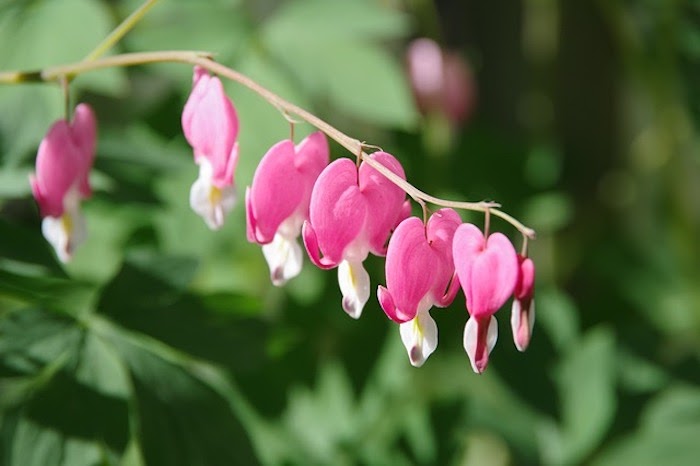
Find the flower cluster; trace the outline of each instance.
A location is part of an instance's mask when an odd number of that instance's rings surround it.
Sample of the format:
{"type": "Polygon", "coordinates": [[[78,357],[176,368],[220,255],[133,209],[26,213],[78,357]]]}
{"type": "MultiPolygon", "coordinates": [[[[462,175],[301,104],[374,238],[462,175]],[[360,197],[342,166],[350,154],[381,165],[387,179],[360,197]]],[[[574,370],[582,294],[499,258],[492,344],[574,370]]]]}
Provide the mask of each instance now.
{"type": "MultiPolygon", "coordinates": [[[[411,364],[420,367],[437,347],[438,328],[429,311],[433,306],[448,307],[462,287],[469,316],[464,329],[464,347],[475,373],[484,372],[499,332],[494,314],[513,296],[511,324],[515,343],[521,352],[528,346],[534,320],[534,263],[524,255],[518,255],[509,239],[501,233],[487,234],[471,223],[464,223],[454,209],[442,208],[425,220],[413,216],[401,183],[406,177],[400,162],[388,152],[378,151],[354,160],[343,158],[329,162],[329,147],[323,132],[315,132],[296,145],[291,139],[284,140],[271,147],[261,160],[245,193],[247,240],[261,245],[273,285],[281,286],[300,273],[304,255],[298,240],[300,235],[310,261],[322,270],[337,268],[342,309],[353,318],[359,318],[370,296],[370,278],[362,263],[371,254],[386,258],[386,286],[377,287],[378,302],[388,317],[397,324],[411,364]]],[[[77,105],[73,122],[56,121],[40,145],[36,163],[36,174],[31,179],[32,190],[43,217],[42,231],[63,262],[69,260],[74,249],[85,238],[85,224],[79,210],[80,201],[91,194],[88,176],[95,155],[96,123],[94,112],[85,104],[77,105]]],[[[236,199],[234,173],[238,157],[238,117],[233,104],[225,93],[221,81],[202,68],[195,67],[192,91],[181,114],[184,136],[193,149],[195,163],[199,166],[199,176],[190,190],[190,205],[212,230],[221,228],[236,199]]]]}

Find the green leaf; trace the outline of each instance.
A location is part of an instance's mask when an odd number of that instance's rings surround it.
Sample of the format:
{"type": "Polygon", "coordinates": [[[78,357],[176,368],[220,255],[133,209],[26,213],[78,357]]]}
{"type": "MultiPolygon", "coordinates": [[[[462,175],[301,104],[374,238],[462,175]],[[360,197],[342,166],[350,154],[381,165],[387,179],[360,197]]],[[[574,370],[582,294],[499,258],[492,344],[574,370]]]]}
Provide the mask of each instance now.
{"type": "Polygon", "coordinates": [[[266,42],[278,48],[291,45],[312,44],[324,41],[345,41],[375,39],[389,39],[403,36],[408,30],[407,18],[397,9],[391,9],[371,0],[357,0],[350,2],[342,0],[297,0],[283,3],[265,24],[262,33],[266,42]]]}
{"type": "Polygon", "coordinates": [[[576,344],[571,346],[558,365],[555,374],[562,411],[562,425],[559,433],[561,444],[546,448],[544,453],[552,464],[576,464],[600,443],[614,418],[616,407],[615,382],[615,345],[614,334],[604,326],[590,331],[576,344]],[[557,449],[563,457],[557,458],[552,455],[557,449]]]}
{"type": "Polygon", "coordinates": [[[112,334],[112,340],[133,375],[136,399],[139,407],[139,433],[145,464],[192,465],[231,464],[257,464],[256,460],[245,431],[236,417],[229,402],[213,389],[183,367],[153,351],[153,345],[138,338],[112,334]]]}
{"type": "Polygon", "coordinates": [[[576,344],[579,338],[579,322],[578,311],[575,304],[569,295],[561,290],[551,288],[539,290],[536,297],[537,317],[537,324],[543,328],[548,334],[554,345],[559,351],[563,351],[572,345],[576,344]]]}
{"type": "Polygon", "coordinates": [[[525,207],[523,216],[525,223],[539,231],[545,233],[553,233],[567,226],[572,220],[574,213],[574,206],[570,198],[565,194],[561,192],[554,192],[550,193],[540,194],[529,199],[525,207]]]}
{"type": "Polygon", "coordinates": [[[265,356],[266,326],[259,319],[250,317],[260,308],[260,302],[238,295],[218,296],[215,300],[201,298],[185,290],[198,264],[189,258],[140,253],[130,255],[115,278],[105,287],[98,306],[99,312],[127,328],[150,335],[182,351],[217,362],[237,371],[247,370],[260,364],[265,356]],[[221,306],[227,307],[224,313],[221,306]]]}
{"type": "Polygon", "coordinates": [[[641,418],[640,427],[634,434],[626,436],[614,443],[599,455],[593,465],[598,466],[611,466],[623,464],[633,464],[637,466],[655,466],[661,464],[686,465],[695,464],[700,454],[700,445],[697,440],[700,429],[700,391],[695,387],[676,385],[664,391],[648,404],[641,418]]]}
{"type": "Polygon", "coordinates": [[[29,276],[16,273],[0,268],[0,296],[14,299],[41,306],[45,308],[73,315],[79,315],[90,311],[93,307],[93,303],[97,293],[95,287],[86,283],[60,278],[37,276],[29,276]]]}
{"type": "MultiPolygon", "coordinates": [[[[40,0],[24,6],[20,4],[15,8],[9,7],[0,23],[0,43],[14,45],[0,49],[0,68],[31,70],[49,66],[80,61],[105,37],[109,34],[113,26],[111,16],[104,3],[87,0],[66,0],[59,2],[48,0],[40,0]]],[[[124,70],[116,67],[80,76],[74,83],[79,88],[86,88],[105,93],[119,94],[126,89],[127,84],[124,70]]]]}
{"type": "Polygon", "coordinates": [[[382,47],[371,42],[375,37],[398,37],[403,31],[403,21],[401,15],[368,2],[338,2],[296,1],[279,10],[263,29],[262,40],[273,56],[287,67],[310,93],[321,99],[328,99],[340,109],[357,118],[372,123],[401,128],[411,128],[417,122],[417,116],[403,72],[396,62],[382,47]]]}

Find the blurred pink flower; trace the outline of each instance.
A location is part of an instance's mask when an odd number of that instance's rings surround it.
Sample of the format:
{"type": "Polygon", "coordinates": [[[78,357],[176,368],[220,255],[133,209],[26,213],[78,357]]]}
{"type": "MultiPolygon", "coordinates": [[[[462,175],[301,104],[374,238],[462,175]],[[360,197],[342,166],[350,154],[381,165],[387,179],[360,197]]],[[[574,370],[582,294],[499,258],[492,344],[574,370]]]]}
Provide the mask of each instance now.
{"type": "Polygon", "coordinates": [[[86,239],[85,221],[80,211],[80,201],[91,196],[91,189],[88,177],[94,160],[96,145],[96,118],[89,105],[81,103],[76,107],[73,122],[59,120],[53,124],[39,146],[36,161],[36,173],[30,176],[30,182],[33,194],[39,206],[42,217],[42,233],[54,248],[60,260],[66,263],[71,257],[76,247],[86,239]]]}
{"type": "Polygon", "coordinates": [[[465,121],[471,114],[475,106],[476,98],[476,83],[469,64],[457,53],[443,50],[434,40],[426,38],[418,38],[410,43],[406,52],[406,60],[409,78],[415,99],[419,109],[423,114],[441,113],[454,125],[458,125],[465,121]]]}
{"type": "Polygon", "coordinates": [[[246,191],[247,236],[248,240],[262,245],[263,252],[269,266],[273,284],[280,286],[300,273],[302,264],[302,250],[295,239],[300,235],[302,225],[309,217],[309,207],[313,186],[320,173],[329,161],[329,147],[323,132],[314,132],[295,147],[291,140],[284,140],[273,146],[261,160],[255,172],[252,184],[246,191]]]}
{"type": "Polygon", "coordinates": [[[238,157],[238,147],[237,138],[239,126],[238,118],[232,102],[226,95],[219,77],[211,77],[204,68],[194,67],[193,88],[182,113],[182,125],[184,134],[189,144],[193,147],[195,163],[200,167],[199,176],[190,190],[190,204],[194,211],[202,217],[211,229],[218,229],[223,225],[225,216],[234,206],[236,198],[233,176],[238,157]]]}
{"type": "Polygon", "coordinates": [[[485,238],[483,233],[474,224],[461,224],[455,233],[453,244],[453,256],[458,277],[466,297],[466,304],[470,317],[465,327],[464,338],[464,347],[469,357],[473,370],[478,373],[483,373],[488,363],[488,358],[497,340],[498,333],[497,322],[493,315],[513,293],[518,275],[518,261],[516,252],[509,239],[501,233],[494,233],[485,238]]]}
{"type": "MultiPolygon", "coordinates": [[[[405,192],[364,162],[357,168],[353,160],[342,158],[331,163],[323,171],[316,182],[311,197],[309,221],[305,222],[302,231],[305,247],[313,263],[323,269],[338,267],[338,279],[343,298],[342,307],[352,318],[359,318],[364,306],[369,298],[370,288],[369,277],[362,264],[369,252],[381,256],[386,255],[386,244],[391,231],[410,211],[410,205],[405,200],[405,192]]],[[[370,157],[404,179],[405,175],[400,163],[390,154],[383,152],[374,152],[370,157]]]]}
{"type": "Polygon", "coordinates": [[[518,254],[518,276],[514,292],[514,298],[512,306],[511,321],[514,343],[519,351],[525,351],[529,344],[534,326],[535,314],[534,294],[535,268],[533,261],[529,258],[518,254]]]}
{"type": "Polygon", "coordinates": [[[411,217],[401,222],[393,234],[389,242],[386,259],[386,273],[387,287],[379,286],[377,293],[380,304],[388,317],[400,324],[400,333],[412,366],[421,366],[437,346],[437,327],[429,312],[432,306],[446,307],[452,302],[459,288],[452,257],[452,244],[454,232],[461,223],[459,215],[453,209],[442,209],[432,214],[426,226],[418,217],[411,217]]]}

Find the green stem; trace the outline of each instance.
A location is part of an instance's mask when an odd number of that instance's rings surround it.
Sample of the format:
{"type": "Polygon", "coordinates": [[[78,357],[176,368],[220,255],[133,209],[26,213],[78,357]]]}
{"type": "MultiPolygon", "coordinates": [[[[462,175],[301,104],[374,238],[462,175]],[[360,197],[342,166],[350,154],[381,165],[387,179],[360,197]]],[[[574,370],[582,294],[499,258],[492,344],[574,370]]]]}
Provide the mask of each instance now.
{"type": "Polygon", "coordinates": [[[159,0],[147,0],[144,4],[136,10],[123,21],[99,44],[83,59],[86,61],[91,61],[97,59],[104,54],[117,43],[122,39],[124,35],[130,31],[159,0]]]}
{"type": "MultiPolygon", "coordinates": [[[[437,206],[490,213],[505,220],[527,237],[534,239],[535,231],[499,209],[499,204],[487,201],[477,202],[464,202],[441,199],[430,195],[420,190],[372,158],[363,150],[366,145],[361,141],[351,137],[309,112],[289,102],[260,85],[245,75],[212,60],[210,53],[193,51],[158,51],[116,55],[95,60],[46,68],[38,74],[43,81],[55,81],[87,72],[107,68],[133,66],[160,62],[183,63],[202,67],[211,72],[236,82],[250,89],[276,108],[284,115],[293,115],[305,121],[323,132],[354,155],[360,154],[362,160],[407,193],[411,197],[437,206]]],[[[37,77],[36,71],[25,73],[15,71],[0,73],[0,83],[15,83],[26,82],[28,77],[37,77]]]]}

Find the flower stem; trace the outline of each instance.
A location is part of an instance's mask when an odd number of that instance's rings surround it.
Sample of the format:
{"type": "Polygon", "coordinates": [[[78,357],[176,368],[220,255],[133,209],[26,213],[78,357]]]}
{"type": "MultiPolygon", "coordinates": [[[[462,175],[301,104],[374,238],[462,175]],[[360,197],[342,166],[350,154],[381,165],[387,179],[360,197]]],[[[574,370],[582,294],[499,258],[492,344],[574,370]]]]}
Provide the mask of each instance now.
{"type": "Polygon", "coordinates": [[[293,115],[319,129],[354,155],[359,155],[362,160],[404,191],[411,197],[438,206],[473,211],[488,212],[503,219],[531,239],[535,239],[535,231],[520,222],[510,215],[498,209],[499,204],[491,201],[471,202],[454,201],[437,198],[420,190],[378,162],[370,158],[368,153],[363,150],[366,145],[361,141],[347,135],[318,117],[273,93],[245,75],[212,60],[211,53],[198,51],[157,51],[151,52],[130,53],[111,56],[93,60],[46,68],[40,71],[20,72],[0,72],[0,83],[14,84],[31,81],[58,81],[87,72],[105,68],[133,66],[160,62],[183,63],[202,67],[209,71],[241,84],[260,96],[277,109],[284,115],[293,115]]]}
{"type": "Polygon", "coordinates": [[[99,44],[83,59],[86,61],[90,61],[95,60],[104,54],[117,43],[121,40],[121,38],[133,28],[159,0],[146,0],[144,4],[136,10],[123,21],[99,44]]]}

